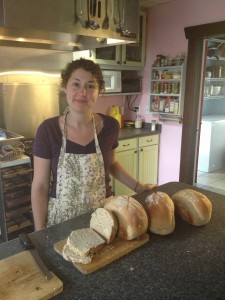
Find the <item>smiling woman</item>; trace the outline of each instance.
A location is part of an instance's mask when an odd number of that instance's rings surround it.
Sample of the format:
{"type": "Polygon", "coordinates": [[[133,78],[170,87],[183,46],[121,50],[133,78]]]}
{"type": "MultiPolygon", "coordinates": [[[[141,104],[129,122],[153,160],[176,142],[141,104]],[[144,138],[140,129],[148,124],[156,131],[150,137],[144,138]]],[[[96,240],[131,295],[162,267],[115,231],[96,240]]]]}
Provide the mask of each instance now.
{"type": "Polygon", "coordinates": [[[131,189],[138,193],[148,189],[152,189],[155,185],[147,184],[142,184],[130,175],[115,158],[115,149],[118,145],[119,123],[112,117],[97,113],[94,114],[92,108],[98,98],[99,93],[104,90],[104,82],[102,73],[99,65],[90,60],[83,59],[79,59],[68,64],[61,74],[62,81],[61,82],[62,89],[66,96],[68,106],[62,116],[58,116],[45,120],[39,127],[35,138],[34,149],[34,176],[32,186],[32,206],[36,230],[59,223],[92,210],[103,205],[104,199],[113,195],[110,184],[110,174],[131,189]]]}

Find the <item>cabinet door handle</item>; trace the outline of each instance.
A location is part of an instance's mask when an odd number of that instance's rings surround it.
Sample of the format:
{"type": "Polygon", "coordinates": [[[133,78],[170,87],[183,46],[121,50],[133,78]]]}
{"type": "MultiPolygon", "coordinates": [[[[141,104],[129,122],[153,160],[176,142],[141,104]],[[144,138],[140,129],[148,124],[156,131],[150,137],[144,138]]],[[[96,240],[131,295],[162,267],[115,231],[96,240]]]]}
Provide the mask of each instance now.
{"type": "Polygon", "coordinates": [[[121,146],[126,147],[127,147],[131,144],[127,143],[129,144],[124,144],[121,146]]]}
{"type": "Polygon", "coordinates": [[[152,140],[147,140],[147,142],[152,142],[154,140],[150,139],[152,140]]]}
{"type": "Polygon", "coordinates": [[[137,153],[137,150],[135,150],[134,153],[137,153]]]}
{"type": "Polygon", "coordinates": [[[139,150],[141,151],[140,152],[144,151],[143,150],[143,148],[139,150]]]}

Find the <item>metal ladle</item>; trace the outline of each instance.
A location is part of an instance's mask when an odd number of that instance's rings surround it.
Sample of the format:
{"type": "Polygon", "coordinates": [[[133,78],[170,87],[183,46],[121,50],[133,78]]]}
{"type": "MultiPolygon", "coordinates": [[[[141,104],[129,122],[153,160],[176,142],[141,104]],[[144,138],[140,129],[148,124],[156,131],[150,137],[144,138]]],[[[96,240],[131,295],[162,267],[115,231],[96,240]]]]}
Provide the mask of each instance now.
{"type": "Polygon", "coordinates": [[[89,26],[89,20],[84,20],[86,19],[82,18],[83,12],[82,0],[80,0],[79,4],[80,8],[80,10],[78,18],[83,28],[88,28],[89,26]]]}
{"type": "Polygon", "coordinates": [[[100,26],[97,22],[93,21],[95,20],[90,20],[89,15],[90,8],[89,10],[90,7],[91,9],[91,16],[95,15],[94,9],[95,11],[96,7],[96,4],[93,2],[97,0],[91,0],[91,8],[90,5],[90,1],[88,0],[88,13],[89,27],[94,30],[95,30],[101,27],[100,26]]]}
{"type": "Polygon", "coordinates": [[[105,3],[105,17],[103,21],[102,28],[104,29],[108,29],[109,27],[109,20],[107,8],[108,8],[108,0],[106,0],[105,3]]]}
{"type": "MultiPolygon", "coordinates": [[[[115,1],[113,0],[111,0],[112,17],[113,22],[113,26],[112,30],[116,29],[117,34],[118,33],[122,30],[120,30],[120,26],[119,22],[117,22],[116,18],[114,16],[114,5],[115,1]]],[[[119,4],[119,0],[118,1],[118,12],[120,16],[119,4]]]]}

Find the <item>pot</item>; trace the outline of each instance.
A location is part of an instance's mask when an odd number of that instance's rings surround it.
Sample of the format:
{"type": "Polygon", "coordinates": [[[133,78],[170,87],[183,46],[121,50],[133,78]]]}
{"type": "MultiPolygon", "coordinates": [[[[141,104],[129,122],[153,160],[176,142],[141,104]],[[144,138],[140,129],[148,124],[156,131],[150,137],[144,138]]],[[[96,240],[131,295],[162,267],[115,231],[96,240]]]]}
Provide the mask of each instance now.
{"type": "Polygon", "coordinates": [[[208,49],[207,54],[208,57],[214,57],[218,59],[219,59],[219,58],[221,55],[221,50],[215,47],[212,47],[208,49]]]}

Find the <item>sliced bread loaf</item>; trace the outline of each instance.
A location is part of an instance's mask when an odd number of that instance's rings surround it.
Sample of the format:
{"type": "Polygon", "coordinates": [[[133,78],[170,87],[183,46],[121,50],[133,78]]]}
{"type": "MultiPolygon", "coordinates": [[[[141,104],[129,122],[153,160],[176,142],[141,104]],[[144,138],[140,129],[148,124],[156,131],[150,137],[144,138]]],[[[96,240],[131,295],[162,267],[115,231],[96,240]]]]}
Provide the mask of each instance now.
{"type": "MultiPolygon", "coordinates": [[[[66,244],[72,253],[81,257],[86,257],[96,252],[101,249],[104,245],[105,244],[105,240],[96,232],[93,229],[89,228],[82,228],[84,229],[80,229],[72,231],[67,240],[66,244]]],[[[67,254],[66,252],[65,257],[67,254]]]]}
{"type": "Polygon", "coordinates": [[[146,232],[148,228],[148,217],[146,212],[143,206],[138,201],[131,197],[124,195],[120,196],[115,196],[109,199],[105,204],[104,208],[114,213],[118,221],[118,235],[121,239],[130,240],[134,239],[138,237],[146,232]]]}
{"type": "Polygon", "coordinates": [[[98,208],[97,210],[92,213],[90,223],[90,228],[94,229],[106,242],[108,244],[113,241],[117,233],[118,227],[118,223],[116,218],[113,213],[103,208],[98,208]]]}
{"type": "Polygon", "coordinates": [[[76,254],[72,251],[68,245],[69,244],[65,244],[65,246],[63,248],[62,255],[63,253],[63,258],[68,261],[74,263],[78,263],[87,264],[91,263],[93,255],[83,256],[79,256],[81,255],[76,254]]]}

